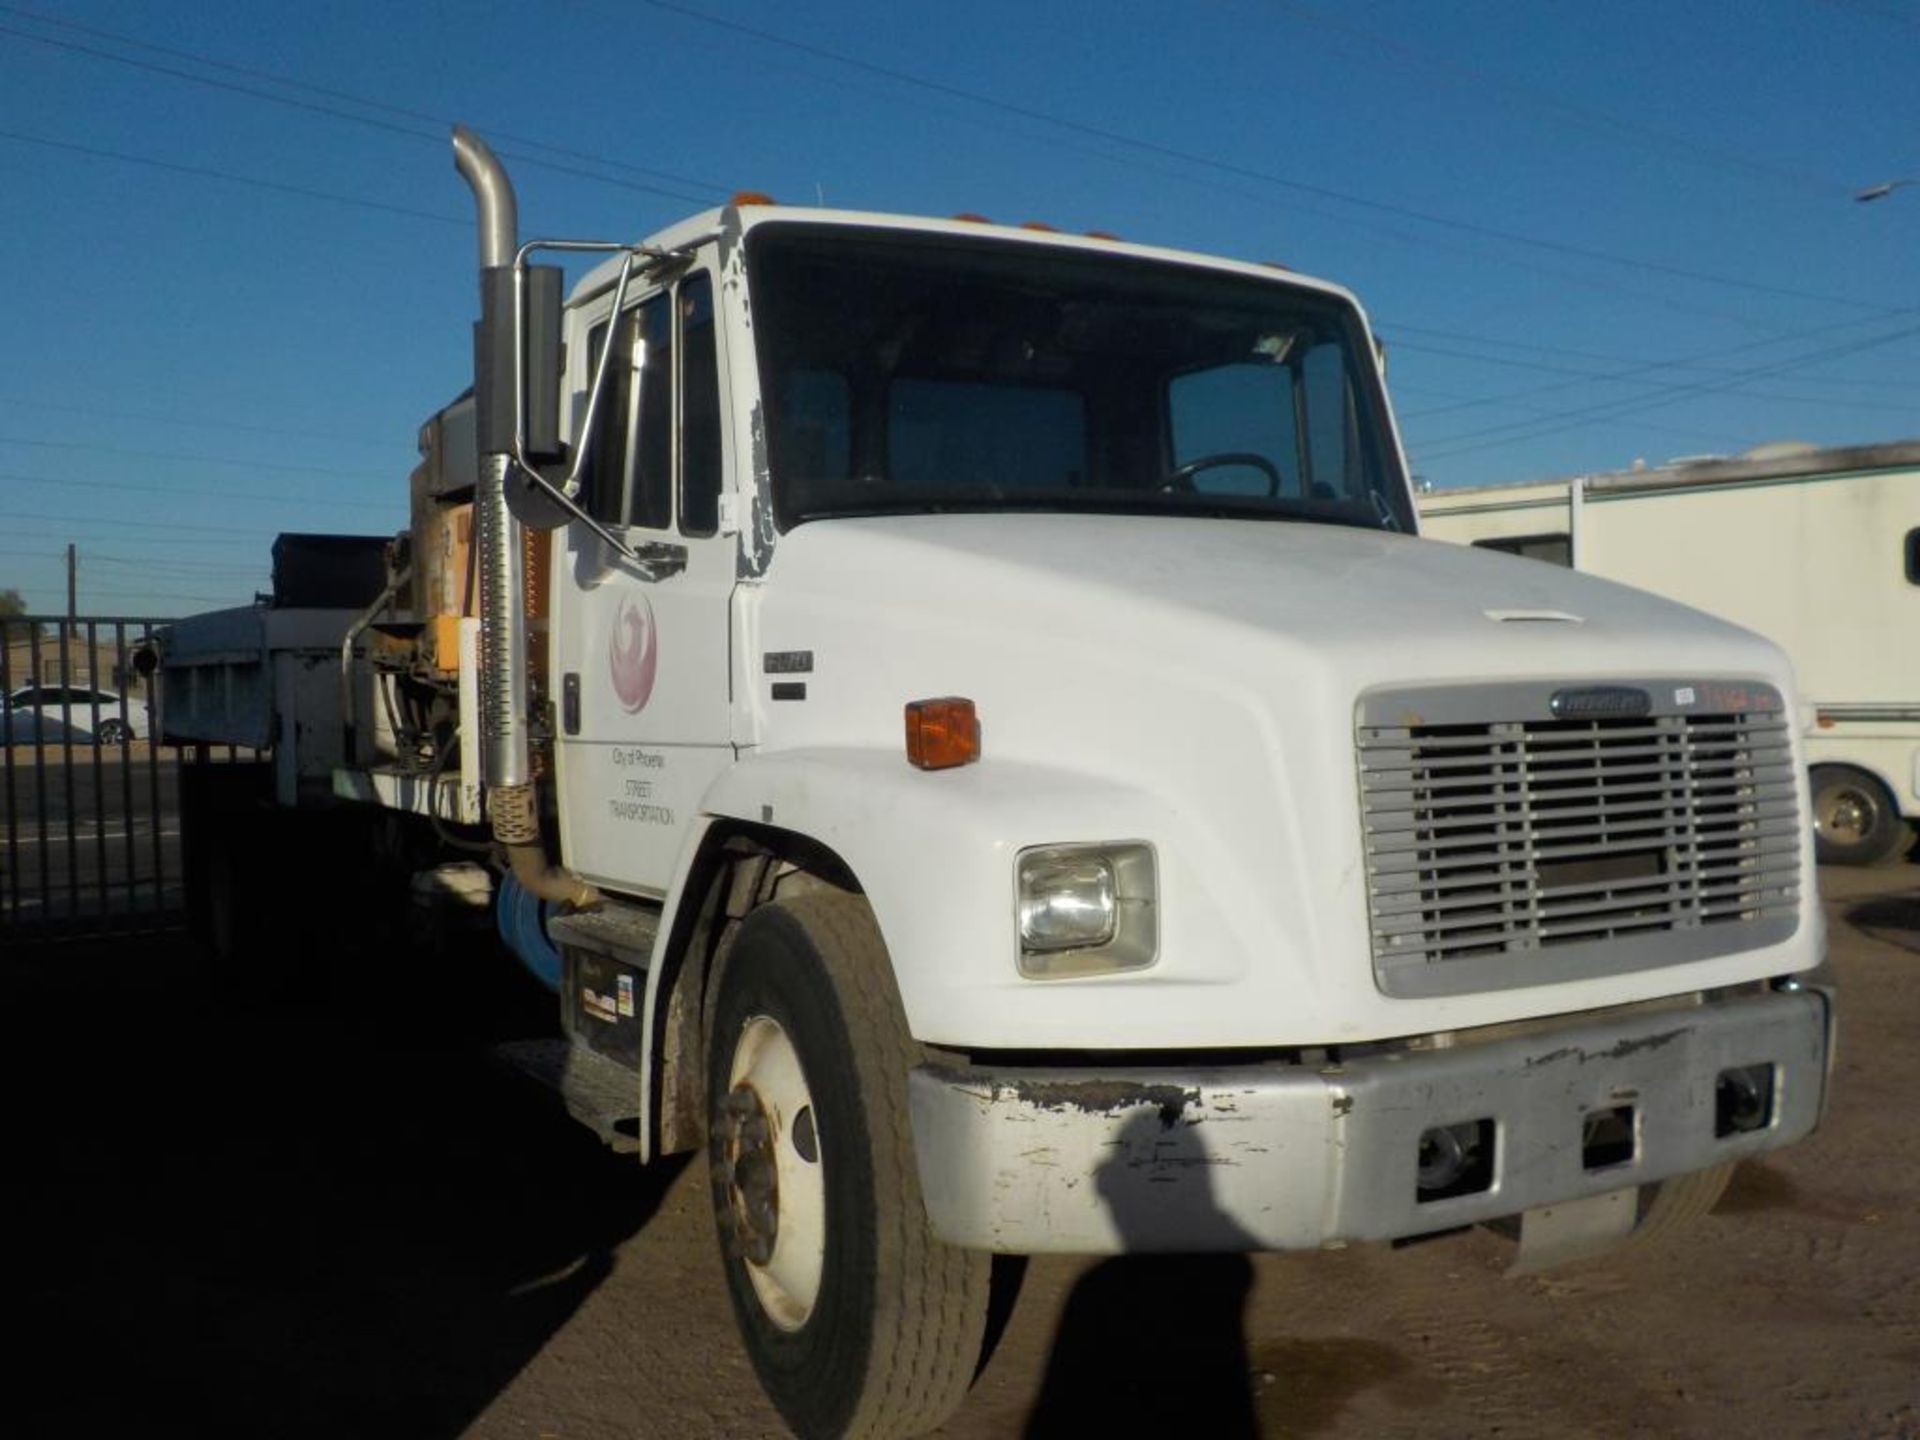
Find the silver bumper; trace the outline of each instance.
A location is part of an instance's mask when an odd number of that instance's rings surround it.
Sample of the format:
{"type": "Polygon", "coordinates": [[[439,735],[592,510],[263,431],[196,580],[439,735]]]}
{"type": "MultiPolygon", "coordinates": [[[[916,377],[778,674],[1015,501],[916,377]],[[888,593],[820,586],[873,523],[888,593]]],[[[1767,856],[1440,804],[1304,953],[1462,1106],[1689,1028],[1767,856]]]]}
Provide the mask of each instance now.
{"type": "Polygon", "coordinates": [[[1829,1000],[1810,988],[1612,1018],[1459,1047],[1375,1056],[1317,1069],[1280,1063],[1210,1068],[1016,1069],[921,1067],[910,1078],[912,1121],[922,1187],[934,1230],[950,1244],[1010,1253],[1283,1250],[1421,1234],[1654,1181],[1789,1144],[1813,1130],[1823,1107],[1829,1039],[1829,1000]],[[1490,1119],[1495,1139],[1489,1183],[1478,1192],[1422,1201],[1417,1186],[1419,1139],[1428,1128],[1490,1119]],[[1772,1113],[1764,1128],[1716,1137],[1716,1083],[1723,1069],[1773,1065],[1772,1113]],[[1591,1167],[1582,1131],[1589,1111],[1631,1106],[1632,1156],[1591,1167]]]}

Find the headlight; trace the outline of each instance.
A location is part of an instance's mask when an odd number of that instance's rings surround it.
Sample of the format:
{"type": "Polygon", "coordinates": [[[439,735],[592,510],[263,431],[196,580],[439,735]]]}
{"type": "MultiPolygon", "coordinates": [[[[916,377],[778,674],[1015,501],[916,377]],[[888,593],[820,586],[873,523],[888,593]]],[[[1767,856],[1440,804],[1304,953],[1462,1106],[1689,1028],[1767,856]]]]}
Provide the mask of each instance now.
{"type": "Polygon", "coordinates": [[[1020,939],[1019,969],[1030,978],[1051,978],[1139,969],[1152,964],[1157,952],[1154,857],[1151,847],[1139,841],[1113,844],[1042,846],[1020,852],[1017,861],[1017,914],[1020,939]]]}

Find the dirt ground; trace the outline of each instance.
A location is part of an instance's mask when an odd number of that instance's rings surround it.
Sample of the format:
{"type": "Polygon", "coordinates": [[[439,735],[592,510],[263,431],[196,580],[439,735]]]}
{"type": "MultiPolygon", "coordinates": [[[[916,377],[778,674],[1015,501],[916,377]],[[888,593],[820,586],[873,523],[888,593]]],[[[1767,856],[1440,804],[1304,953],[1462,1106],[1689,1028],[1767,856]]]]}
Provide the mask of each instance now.
{"type": "MultiPolygon", "coordinates": [[[[4,1296],[9,1342],[0,1426],[6,1436],[406,1436],[518,1440],[779,1435],[728,1316],[698,1161],[643,1171],[597,1144],[482,1059],[484,1033],[537,998],[478,962],[441,962],[396,982],[364,956],[356,993],[380,1001],[372,1019],[341,1005],[209,1008],[188,946],[151,940],[10,954],[0,964],[6,1119],[4,1296]]],[[[1812,1141],[1744,1170],[1718,1212],[1682,1238],[1528,1280],[1506,1279],[1507,1242],[1480,1231],[1409,1247],[1284,1257],[1032,1262],[992,1361],[946,1436],[1133,1435],[1312,1437],[1550,1436],[1920,1436],[1920,893],[1920,864],[1822,876],[1834,954],[1846,992],[1836,1100],[1827,1125],[1812,1141]]]]}

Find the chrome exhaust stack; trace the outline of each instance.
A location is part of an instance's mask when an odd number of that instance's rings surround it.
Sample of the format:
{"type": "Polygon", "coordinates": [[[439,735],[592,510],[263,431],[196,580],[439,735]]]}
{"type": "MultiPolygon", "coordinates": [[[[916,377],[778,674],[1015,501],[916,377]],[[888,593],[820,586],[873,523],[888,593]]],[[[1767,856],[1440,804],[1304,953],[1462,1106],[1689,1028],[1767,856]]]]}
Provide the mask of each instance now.
{"type": "Polygon", "coordinates": [[[456,125],[452,137],[455,165],[474,195],[477,220],[481,317],[475,327],[475,414],[478,469],[474,503],[480,616],[478,693],[481,728],[481,777],[488,794],[488,811],[495,839],[505,848],[514,878],[542,899],[584,907],[599,903],[598,892],[568,872],[548,863],[541,843],[531,757],[524,527],[508,506],[508,489],[521,446],[520,321],[515,272],[519,256],[517,202],[507,172],[485,142],[464,127],[456,125]]]}
{"type": "Polygon", "coordinates": [[[482,728],[482,779],[491,788],[511,788],[531,784],[530,743],[526,725],[528,652],[521,526],[507,507],[506,492],[514,448],[510,408],[504,435],[498,406],[484,391],[501,368],[499,349],[515,345],[514,315],[500,313],[500,297],[512,289],[497,282],[502,271],[511,272],[518,246],[516,198],[507,172],[485,142],[464,127],[455,126],[452,142],[456,168],[471,188],[476,206],[479,250],[481,317],[475,329],[476,397],[479,460],[475,497],[475,542],[478,552],[480,625],[478,682],[482,728]]]}

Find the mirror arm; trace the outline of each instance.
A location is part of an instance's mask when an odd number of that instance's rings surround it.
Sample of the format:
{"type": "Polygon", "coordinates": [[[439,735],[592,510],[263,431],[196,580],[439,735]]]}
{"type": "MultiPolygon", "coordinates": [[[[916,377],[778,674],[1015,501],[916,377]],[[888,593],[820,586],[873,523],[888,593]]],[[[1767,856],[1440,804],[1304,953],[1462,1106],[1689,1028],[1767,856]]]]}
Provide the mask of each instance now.
{"type": "Polygon", "coordinates": [[[636,269],[645,273],[685,257],[685,251],[593,241],[535,240],[520,246],[513,261],[513,333],[515,414],[513,463],[520,473],[628,562],[635,564],[648,579],[660,579],[686,568],[687,547],[669,543],[647,543],[636,550],[580,506],[576,500],[590,436],[614,350],[611,331],[597,363],[568,474],[558,484],[547,478],[526,454],[525,275],[529,255],[540,249],[592,253],[621,252],[623,257],[610,312],[616,323],[636,269]]]}

